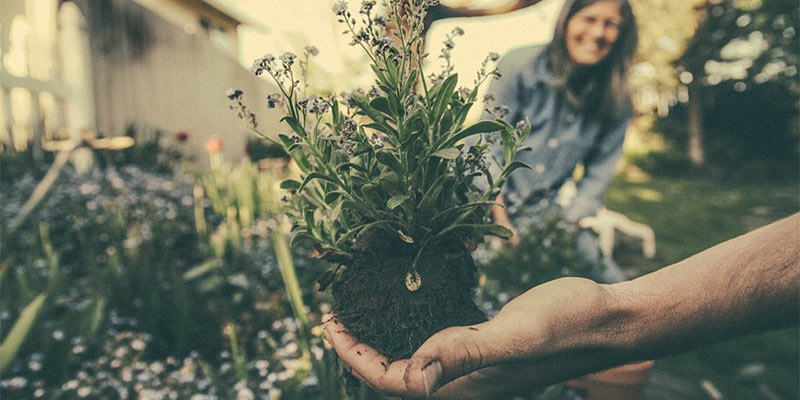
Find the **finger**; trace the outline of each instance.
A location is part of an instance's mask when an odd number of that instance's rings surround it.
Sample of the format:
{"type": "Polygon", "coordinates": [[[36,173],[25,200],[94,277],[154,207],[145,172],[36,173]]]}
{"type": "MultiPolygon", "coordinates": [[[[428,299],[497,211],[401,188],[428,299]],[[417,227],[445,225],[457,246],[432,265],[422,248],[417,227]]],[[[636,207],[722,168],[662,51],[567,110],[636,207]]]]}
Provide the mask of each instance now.
{"type": "Polygon", "coordinates": [[[435,391],[430,397],[434,399],[454,399],[463,400],[508,398],[515,394],[530,393],[535,388],[539,388],[531,381],[531,371],[523,365],[515,365],[499,365],[483,368],[455,379],[445,384],[435,391]]]}
{"type": "Polygon", "coordinates": [[[408,360],[403,360],[390,363],[388,358],[366,344],[360,343],[353,337],[347,333],[347,329],[335,318],[329,318],[324,324],[326,336],[343,363],[351,368],[351,373],[380,393],[386,395],[404,395],[406,390],[403,378],[408,360]]]}
{"type": "Polygon", "coordinates": [[[487,342],[484,337],[494,337],[489,333],[487,323],[477,325],[448,328],[434,335],[425,342],[409,360],[404,379],[406,386],[411,393],[428,396],[448,382],[490,365],[496,357],[491,343],[487,342]]]}

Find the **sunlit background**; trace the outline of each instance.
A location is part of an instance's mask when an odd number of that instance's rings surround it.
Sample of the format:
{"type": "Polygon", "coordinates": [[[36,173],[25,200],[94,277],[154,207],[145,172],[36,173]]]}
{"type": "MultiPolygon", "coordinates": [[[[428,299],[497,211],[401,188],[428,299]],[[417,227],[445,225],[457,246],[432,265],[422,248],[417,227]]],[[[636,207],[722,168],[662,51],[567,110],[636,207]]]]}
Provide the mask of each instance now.
{"type": "MultiPolygon", "coordinates": [[[[332,12],[333,0],[0,0],[0,393],[1,398],[236,398],[285,399],[335,398],[342,393],[335,366],[321,339],[318,317],[330,309],[330,298],[315,289],[315,280],[328,268],[309,258],[308,248],[284,253],[278,182],[287,172],[285,159],[244,125],[227,93],[232,88],[243,90],[242,104],[255,114],[259,131],[271,136],[287,132],[280,109],[267,109],[265,97],[278,89],[268,79],[251,74],[252,61],[266,53],[301,52],[309,44],[320,50],[309,66],[310,90],[328,95],[372,86],[374,78],[360,48],[352,47],[332,12]]],[[[605,207],[654,232],[654,244],[612,229],[613,256],[631,278],[671,264],[713,245],[798,211],[800,172],[800,81],[798,77],[800,4],[795,0],[630,0],[638,20],[640,43],[630,79],[636,112],[626,136],[624,156],[606,193],[605,207]],[[655,256],[643,249],[655,244],[655,256]]],[[[656,361],[662,399],[798,399],[798,332],[797,328],[740,339],[656,361]]],[[[482,15],[435,20],[426,34],[428,74],[440,70],[442,41],[457,26],[466,32],[455,40],[452,61],[463,85],[469,85],[487,53],[549,42],[563,0],[442,0],[447,9],[482,15]]],[[[493,291],[481,286],[481,304],[489,312],[510,298],[508,290],[493,291]]],[[[535,250],[553,261],[565,247],[546,245],[535,250]]],[[[512,271],[505,277],[519,284],[523,271],[512,271]]],[[[349,0],[351,10],[360,8],[360,0],[349,0]]],[[[474,121],[482,107],[476,104],[471,115],[474,121]]]]}

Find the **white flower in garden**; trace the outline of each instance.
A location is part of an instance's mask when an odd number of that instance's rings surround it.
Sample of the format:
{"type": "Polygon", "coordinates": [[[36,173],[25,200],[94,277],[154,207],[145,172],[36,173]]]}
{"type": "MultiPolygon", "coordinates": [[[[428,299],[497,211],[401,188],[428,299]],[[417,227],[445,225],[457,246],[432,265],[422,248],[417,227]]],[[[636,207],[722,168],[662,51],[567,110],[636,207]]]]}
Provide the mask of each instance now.
{"type": "Polygon", "coordinates": [[[32,360],[28,362],[28,367],[31,371],[35,372],[40,370],[42,367],[42,363],[36,360],[32,360]]]}
{"type": "Polygon", "coordinates": [[[131,343],[131,348],[137,351],[141,351],[145,349],[146,345],[146,344],[143,340],[136,338],[138,339],[134,339],[131,343]]]}
{"type": "Polygon", "coordinates": [[[77,380],[73,379],[63,384],[62,387],[63,390],[72,390],[77,389],[78,385],[79,387],[79,383],[77,380]]]}
{"type": "Polygon", "coordinates": [[[305,379],[301,382],[302,387],[303,386],[313,386],[318,385],[319,381],[316,375],[312,373],[305,379]]]}
{"type": "Polygon", "coordinates": [[[249,286],[249,282],[246,276],[245,275],[240,273],[229,277],[228,279],[228,283],[233,286],[238,287],[243,289],[247,289],[249,286]]]}
{"type": "Polygon", "coordinates": [[[8,383],[8,387],[15,390],[24,388],[27,384],[27,379],[23,377],[19,376],[21,377],[15,377],[9,380],[8,383]]]}
{"type": "Polygon", "coordinates": [[[245,388],[241,389],[237,391],[236,399],[239,400],[255,400],[255,396],[251,389],[245,387],[245,388]]]}
{"type": "Polygon", "coordinates": [[[131,382],[133,379],[133,369],[130,367],[126,367],[124,368],[123,368],[120,375],[122,380],[125,382],[131,382]]]}

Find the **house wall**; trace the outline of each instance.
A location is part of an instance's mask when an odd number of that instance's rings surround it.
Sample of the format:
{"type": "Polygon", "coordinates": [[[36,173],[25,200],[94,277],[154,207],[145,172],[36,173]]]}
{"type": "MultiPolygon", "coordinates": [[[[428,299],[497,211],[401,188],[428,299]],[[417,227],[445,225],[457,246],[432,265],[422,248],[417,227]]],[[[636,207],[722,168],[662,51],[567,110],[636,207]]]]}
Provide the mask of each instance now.
{"type": "Polygon", "coordinates": [[[226,159],[234,161],[241,158],[247,138],[253,136],[229,107],[230,103],[225,94],[228,89],[234,87],[244,91],[244,101],[256,115],[262,132],[275,134],[278,129],[279,113],[265,107],[264,97],[278,90],[265,80],[254,76],[233,57],[212,45],[207,36],[201,33],[190,34],[140,6],[126,0],[105,0],[113,9],[100,15],[85,7],[98,5],[97,0],[77,1],[87,14],[93,47],[92,67],[97,125],[99,131],[105,135],[122,135],[130,124],[145,130],[160,130],[169,136],[180,131],[188,132],[189,136],[187,146],[201,164],[208,160],[204,155],[204,142],[211,137],[220,137],[224,143],[223,153],[226,159]],[[107,18],[115,18],[119,21],[109,22],[107,18]]]}

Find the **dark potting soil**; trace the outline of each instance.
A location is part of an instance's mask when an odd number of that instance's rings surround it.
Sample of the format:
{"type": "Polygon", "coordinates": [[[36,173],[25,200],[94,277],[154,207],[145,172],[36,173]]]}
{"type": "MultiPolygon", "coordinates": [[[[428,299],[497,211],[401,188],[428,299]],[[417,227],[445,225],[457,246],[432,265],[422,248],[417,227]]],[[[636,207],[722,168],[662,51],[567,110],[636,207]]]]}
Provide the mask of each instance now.
{"type": "Polygon", "coordinates": [[[477,269],[470,255],[461,242],[451,241],[428,246],[420,257],[416,269],[421,279],[421,285],[417,291],[410,291],[406,285],[406,278],[418,249],[416,245],[403,242],[387,235],[364,235],[363,250],[355,254],[353,259],[332,285],[332,293],[336,301],[333,308],[339,320],[357,340],[374,348],[388,357],[391,361],[409,357],[426,340],[435,333],[447,327],[469,325],[486,321],[486,316],[473,301],[474,291],[477,285],[477,269]]]}

